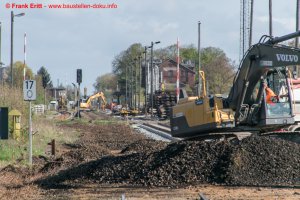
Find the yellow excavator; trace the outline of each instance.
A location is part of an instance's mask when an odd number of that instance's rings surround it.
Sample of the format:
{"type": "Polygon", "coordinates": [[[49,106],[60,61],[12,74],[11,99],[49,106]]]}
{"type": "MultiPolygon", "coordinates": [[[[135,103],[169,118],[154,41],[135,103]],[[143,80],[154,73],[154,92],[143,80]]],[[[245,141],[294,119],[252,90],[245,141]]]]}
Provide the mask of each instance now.
{"type": "Polygon", "coordinates": [[[260,42],[249,48],[240,64],[238,71],[234,79],[232,87],[227,98],[217,95],[207,95],[205,88],[205,77],[203,72],[200,72],[203,83],[203,89],[200,96],[182,98],[178,102],[171,110],[170,123],[172,136],[182,138],[207,138],[230,137],[238,138],[248,134],[270,135],[278,132],[290,134],[296,134],[299,138],[299,133],[288,131],[293,129],[289,128],[295,125],[295,118],[293,100],[293,89],[291,79],[291,73],[288,67],[300,65],[300,49],[288,46],[280,45],[278,43],[300,36],[300,31],[280,37],[274,38],[263,36],[260,42]],[[277,94],[276,98],[273,98],[271,103],[267,100],[266,87],[268,86],[277,94]]]}
{"type": "Polygon", "coordinates": [[[92,101],[97,98],[100,98],[102,100],[101,107],[102,110],[105,110],[106,104],[107,104],[105,96],[103,92],[99,92],[95,94],[90,96],[86,101],[87,102],[81,102],[80,105],[80,110],[87,111],[93,110],[92,109],[92,101]]]}

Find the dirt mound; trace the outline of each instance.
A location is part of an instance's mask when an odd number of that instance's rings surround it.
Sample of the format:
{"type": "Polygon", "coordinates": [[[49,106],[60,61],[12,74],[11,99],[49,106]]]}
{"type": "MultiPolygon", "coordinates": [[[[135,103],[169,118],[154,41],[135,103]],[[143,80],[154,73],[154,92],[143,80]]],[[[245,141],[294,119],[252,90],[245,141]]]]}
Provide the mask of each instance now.
{"type": "Polygon", "coordinates": [[[243,140],[240,144],[236,145],[231,144],[227,141],[217,142],[182,141],[168,145],[165,149],[150,153],[143,152],[120,156],[108,156],[98,160],[83,164],[63,172],[56,176],[40,182],[43,185],[54,185],[66,183],[79,182],[95,182],[103,184],[118,183],[127,183],[135,185],[158,186],[165,186],[176,187],[180,186],[207,183],[234,185],[247,185],[252,186],[263,185],[282,185],[299,184],[300,180],[300,145],[276,138],[264,137],[251,137],[243,140]]]}
{"type": "Polygon", "coordinates": [[[62,155],[65,159],[72,160],[73,160],[78,163],[101,158],[102,157],[105,155],[109,155],[110,153],[111,152],[107,149],[100,146],[97,146],[97,144],[93,144],[88,146],[84,146],[77,150],[73,150],[66,153],[62,155]]]}
{"type": "Polygon", "coordinates": [[[216,142],[181,142],[169,145],[166,149],[150,155],[147,159],[147,165],[143,166],[143,171],[134,181],[140,182],[147,185],[171,185],[171,186],[184,184],[203,183],[213,183],[233,185],[249,185],[254,186],[258,185],[262,186],[273,185],[291,185],[300,183],[300,145],[292,142],[276,138],[268,137],[250,137],[245,139],[238,145],[231,144],[225,141],[220,143],[216,142]]]}
{"type": "Polygon", "coordinates": [[[156,152],[148,156],[146,161],[143,165],[143,170],[134,177],[134,182],[140,183],[144,185],[167,186],[174,186],[198,183],[206,183],[219,182],[221,171],[223,167],[228,165],[228,157],[231,151],[229,147],[229,143],[225,142],[218,143],[216,142],[203,142],[192,141],[188,142],[180,142],[168,145],[168,147],[161,151],[156,152]]]}
{"type": "Polygon", "coordinates": [[[300,145],[292,142],[276,138],[268,137],[250,137],[243,140],[240,145],[236,147],[234,152],[231,156],[231,162],[227,172],[226,183],[232,185],[281,185],[300,184],[300,145]]]}
{"type": "Polygon", "coordinates": [[[140,152],[151,153],[151,152],[160,150],[166,147],[168,143],[160,141],[158,141],[150,139],[145,139],[143,140],[139,140],[128,145],[120,152],[123,153],[136,153],[140,152]]]}

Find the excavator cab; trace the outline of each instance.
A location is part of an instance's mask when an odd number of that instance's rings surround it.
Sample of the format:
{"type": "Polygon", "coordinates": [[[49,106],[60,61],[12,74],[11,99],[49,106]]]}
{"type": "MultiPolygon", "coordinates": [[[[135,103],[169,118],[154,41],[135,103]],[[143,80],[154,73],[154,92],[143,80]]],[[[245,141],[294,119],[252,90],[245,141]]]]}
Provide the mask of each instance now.
{"type": "Polygon", "coordinates": [[[284,71],[277,70],[273,70],[273,72],[268,74],[267,77],[266,84],[264,93],[266,116],[268,118],[272,118],[280,116],[290,116],[292,115],[291,94],[288,83],[288,77],[283,73],[284,71]],[[270,93],[268,97],[268,94],[268,88],[272,90],[274,94],[272,96],[270,93]]]}
{"type": "Polygon", "coordinates": [[[240,125],[246,125],[257,126],[258,128],[267,129],[270,125],[273,129],[275,125],[279,127],[294,123],[293,119],[292,98],[292,94],[289,83],[290,78],[290,74],[286,67],[277,67],[267,71],[256,84],[252,92],[250,99],[245,98],[244,102],[241,107],[239,116],[238,120],[240,125]]]}

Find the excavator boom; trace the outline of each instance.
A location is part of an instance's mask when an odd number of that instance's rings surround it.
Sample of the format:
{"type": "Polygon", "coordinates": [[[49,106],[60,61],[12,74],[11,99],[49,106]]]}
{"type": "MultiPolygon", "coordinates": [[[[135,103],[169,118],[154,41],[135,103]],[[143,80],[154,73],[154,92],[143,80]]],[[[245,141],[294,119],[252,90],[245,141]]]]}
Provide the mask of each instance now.
{"type": "Polygon", "coordinates": [[[103,110],[104,109],[105,109],[106,104],[107,104],[105,96],[103,92],[99,92],[89,97],[85,103],[81,102],[83,103],[80,103],[80,108],[83,110],[90,110],[91,108],[91,104],[93,99],[100,98],[102,101],[103,102],[101,106],[103,110]]]}

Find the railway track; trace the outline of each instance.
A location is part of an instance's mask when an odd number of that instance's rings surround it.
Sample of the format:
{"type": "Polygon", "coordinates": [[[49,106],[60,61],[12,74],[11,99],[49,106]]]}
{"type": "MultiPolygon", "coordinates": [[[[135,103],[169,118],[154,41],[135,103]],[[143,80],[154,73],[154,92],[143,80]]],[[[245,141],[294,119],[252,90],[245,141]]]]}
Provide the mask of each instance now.
{"type": "Polygon", "coordinates": [[[161,140],[169,142],[173,142],[181,140],[180,139],[172,137],[170,128],[162,125],[151,122],[146,122],[138,121],[131,126],[136,129],[137,129],[141,132],[154,139],[161,140]]]}

